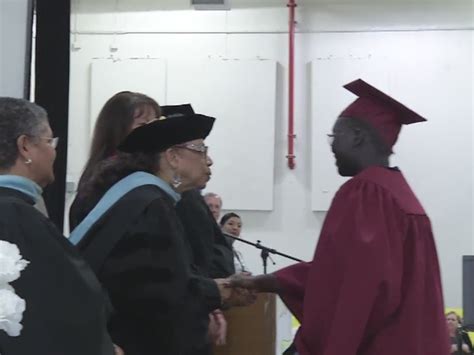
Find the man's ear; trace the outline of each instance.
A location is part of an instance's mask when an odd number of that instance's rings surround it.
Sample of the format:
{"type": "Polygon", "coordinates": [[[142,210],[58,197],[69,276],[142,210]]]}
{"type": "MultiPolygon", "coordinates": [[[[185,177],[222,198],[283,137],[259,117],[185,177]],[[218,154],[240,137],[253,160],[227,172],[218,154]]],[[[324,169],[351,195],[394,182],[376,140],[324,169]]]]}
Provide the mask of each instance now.
{"type": "Polygon", "coordinates": [[[18,155],[24,160],[26,160],[30,159],[32,144],[31,140],[28,136],[24,135],[20,135],[17,139],[16,142],[18,151],[18,155]]]}
{"type": "Polygon", "coordinates": [[[366,132],[359,128],[352,128],[353,144],[354,147],[359,147],[363,145],[367,139],[368,138],[366,132]]]}

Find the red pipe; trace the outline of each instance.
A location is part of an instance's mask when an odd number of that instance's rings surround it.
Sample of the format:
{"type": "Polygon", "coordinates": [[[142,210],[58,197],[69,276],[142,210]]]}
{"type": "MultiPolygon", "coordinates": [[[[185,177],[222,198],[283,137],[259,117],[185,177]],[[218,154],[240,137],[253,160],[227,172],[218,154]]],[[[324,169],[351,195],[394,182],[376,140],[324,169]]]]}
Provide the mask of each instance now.
{"type": "Polygon", "coordinates": [[[287,5],[289,9],[289,81],[288,114],[288,153],[287,157],[288,161],[288,165],[290,169],[295,169],[294,141],[296,137],[294,130],[294,70],[295,48],[295,12],[297,5],[295,0],[287,0],[289,1],[287,5]]]}

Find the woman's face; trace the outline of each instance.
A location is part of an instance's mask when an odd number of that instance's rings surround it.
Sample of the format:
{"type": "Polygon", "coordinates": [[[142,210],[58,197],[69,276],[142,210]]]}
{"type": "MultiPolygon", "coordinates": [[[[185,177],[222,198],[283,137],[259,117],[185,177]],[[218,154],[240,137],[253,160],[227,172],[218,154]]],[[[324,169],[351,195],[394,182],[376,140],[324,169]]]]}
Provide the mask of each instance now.
{"type": "Polygon", "coordinates": [[[211,176],[211,171],[210,167],[213,163],[211,158],[209,156],[203,139],[197,139],[173,147],[177,152],[177,160],[175,172],[181,179],[182,183],[182,190],[184,191],[190,189],[197,188],[201,189],[205,187],[211,176]]]}
{"type": "Polygon", "coordinates": [[[37,136],[32,137],[28,137],[29,143],[28,142],[29,148],[28,158],[31,159],[31,163],[27,165],[32,179],[34,181],[40,186],[44,187],[53,182],[55,178],[54,175],[54,171],[53,167],[56,156],[55,141],[53,138],[53,133],[48,123],[45,123],[37,136]]]}
{"type": "Polygon", "coordinates": [[[134,129],[147,124],[156,119],[157,117],[157,111],[156,113],[152,106],[145,106],[141,108],[137,108],[135,111],[134,117],[130,131],[134,130],[134,129]]]}
{"type": "Polygon", "coordinates": [[[456,315],[454,314],[449,314],[446,316],[447,324],[448,328],[450,331],[455,330],[459,327],[459,323],[456,315]]]}
{"type": "Polygon", "coordinates": [[[225,223],[222,227],[223,231],[234,236],[239,237],[241,232],[242,224],[241,219],[237,217],[230,217],[225,223]]]}

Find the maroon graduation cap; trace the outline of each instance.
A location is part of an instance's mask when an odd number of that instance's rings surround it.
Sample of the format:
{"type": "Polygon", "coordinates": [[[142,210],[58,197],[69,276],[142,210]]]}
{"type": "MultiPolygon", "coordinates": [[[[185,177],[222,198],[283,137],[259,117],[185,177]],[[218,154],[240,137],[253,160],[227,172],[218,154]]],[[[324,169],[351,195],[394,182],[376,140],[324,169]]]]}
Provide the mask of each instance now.
{"type": "Polygon", "coordinates": [[[345,109],[339,116],[343,118],[356,118],[364,121],[370,124],[379,133],[390,149],[393,147],[396,142],[402,126],[414,123],[426,121],[423,117],[361,79],[358,79],[345,85],[345,88],[359,97],[345,109]]]}

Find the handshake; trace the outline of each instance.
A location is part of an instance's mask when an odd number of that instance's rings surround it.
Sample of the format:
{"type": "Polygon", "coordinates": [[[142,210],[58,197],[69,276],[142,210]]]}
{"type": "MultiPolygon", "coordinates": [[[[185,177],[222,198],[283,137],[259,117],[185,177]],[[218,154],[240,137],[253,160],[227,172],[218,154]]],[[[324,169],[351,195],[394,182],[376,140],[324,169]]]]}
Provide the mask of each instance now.
{"type": "Polygon", "coordinates": [[[221,297],[223,309],[224,308],[248,306],[256,302],[257,295],[257,290],[253,286],[253,281],[255,278],[248,273],[239,273],[225,279],[216,279],[216,281],[221,297]]]}

